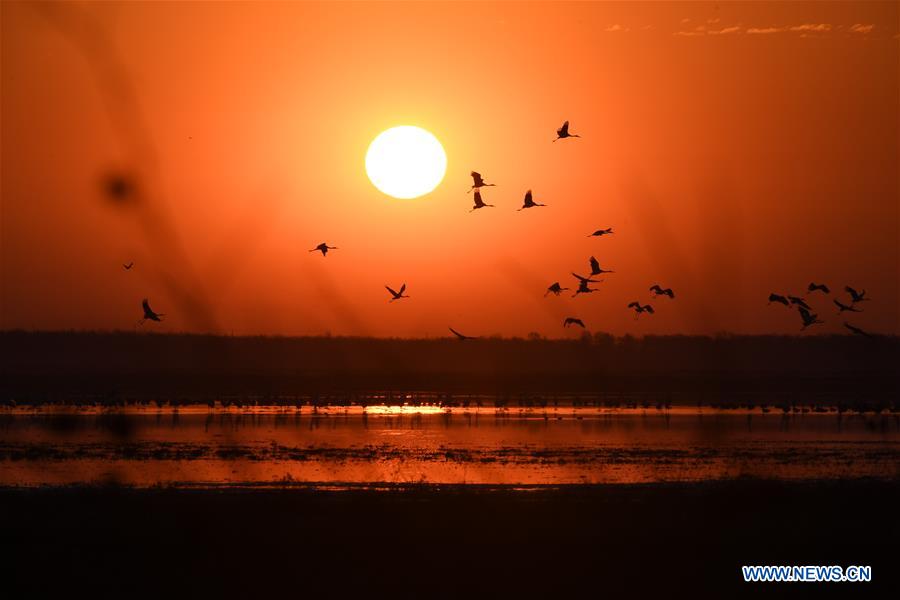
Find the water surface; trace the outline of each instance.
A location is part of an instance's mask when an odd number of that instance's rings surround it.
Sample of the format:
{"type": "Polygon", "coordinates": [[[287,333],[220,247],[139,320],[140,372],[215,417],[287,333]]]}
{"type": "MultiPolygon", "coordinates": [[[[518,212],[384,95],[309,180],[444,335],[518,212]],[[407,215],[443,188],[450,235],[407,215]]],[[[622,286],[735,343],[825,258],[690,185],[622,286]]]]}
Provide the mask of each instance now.
{"type": "Polygon", "coordinates": [[[114,483],[137,486],[172,485],[320,485],[405,483],[537,485],[695,481],[749,477],[776,479],[900,479],[900,416],[895,414],[779,413],[756,410],[670,409],[451,409],[435,407],[358,407],[323,409],[265,408],[223,410],[197,406],[178,409],[21,410],[0,412],[0,485],[24,486],[114,483]]]}

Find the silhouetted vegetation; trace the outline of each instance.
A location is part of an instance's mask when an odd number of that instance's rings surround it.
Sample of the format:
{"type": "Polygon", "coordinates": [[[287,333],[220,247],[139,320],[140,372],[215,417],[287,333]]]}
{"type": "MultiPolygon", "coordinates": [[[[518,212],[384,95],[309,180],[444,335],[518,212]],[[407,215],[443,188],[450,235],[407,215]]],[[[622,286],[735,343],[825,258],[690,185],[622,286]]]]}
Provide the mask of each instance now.
{"type": "Polygon", "coordinates": [[[829,586],[853,597],[889,597],[898,580],[895,564],[900,488],[894,482],[826,481],[795,483],[742,480],[693,484],[537,488],[528,493],[480,486],[400,486],[327,492],[317,488],[208,490],[89,488],[0,489],[0,513],[6,515],[0,547],[5,557],[4,590],[9,598],[48,597],[80,590],[101,597],[139,588],[146,595],[214,597],[507,598],[665,598],[678,588],[692,598],[736,598],[781,586],[794,596],[799,586],[819,590],[829,586]],[[865,584],[744,584],[741,564],[775,564],[872,565],[873,581],[865,584]]]}
{"type": "Polygon", "coordinates": [[[254,403],[308,402],[337,403],[358,401],[358,394],[375,391],[420,392],[423,400],[451,404],[464,402],[467,394],[495,394],[497,402],[541,403],[567,394],[577,403],[580,395],[597,396],[605,403],[684,404],[764,404],[786,408],[802,403],[872,410],[888,408],[900,389],[897,368],[900,345],[897,337],[823,336],[648,336],[640,339],[599,334],[576,340],[516,339],[390,339],[339,337],[233,337],[212,335],[9,331],[0,333],[0,397],[6,404],[81,401],[108,403],[135,401],[186,402],[211,401],[226,397],[254,403]]]}

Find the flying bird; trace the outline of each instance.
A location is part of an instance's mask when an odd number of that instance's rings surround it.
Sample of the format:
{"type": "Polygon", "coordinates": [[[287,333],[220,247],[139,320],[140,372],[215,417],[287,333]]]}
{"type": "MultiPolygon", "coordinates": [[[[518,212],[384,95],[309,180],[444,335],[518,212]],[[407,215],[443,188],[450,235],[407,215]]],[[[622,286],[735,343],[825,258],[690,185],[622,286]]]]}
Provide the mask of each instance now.
{"type": "Polygon", "coordinates": [[[853,333],[859,335],[866,337],[873,337],[869,333],[865,331],[846,322],[843,322],[844,326],[853,333]]]}
{"type": "Polygon", "coordinates": [[[582,320],[578,318],[571,317],[567,317],[564,321],[564,327],[568,328],[571,325],[575,325],[579,326],[584,330],[585,326],[582,320]]]}
{"type": "Polygon", "coordinates": [[[138,323],[142,325],[146,320],[150,320],[158,322],[161,322],[161,317],[165,316],[165,313],[157,313],[150,308],[149,301],[146,297],[142,302],[143,313],[143,317],[138,323]]]}
{"type": "Polygon", "coordinates": [[[829,287],[825,284],[817,284],[811,282],[807,288],[809,292],[821,291],[826,294],[830,293],[829,287]]]}
{"type": "Polygon", "coordinates": [[[789,307],[790,305],[789,301],[785,296],[773,293],[771,293],[768,298],[768,303],[777,302],[789,307]]]}
{"type": "Polygon", "coordinates": [[[547,206],[544,204],[534,202],[532,196],[532,190],[529,189],[525,194],[523,206],[516,210],[521,210],[534,207],[543,206],[547,206]]]}
{"type": "Polygon", "coordinates": [[[653,293],[654,297],[663,296],[667,296],[671,299],[674,299],[675,295],[671,288],[662,289],[659,284],[655,284],[648,289],[653,293]]]}
{"type": "Polygon", "coordinates": [[[562,291],[570,289],[568,288],[561,287],[559,282],[555,282],[550,286],[547,289],[544,296],[546,297],[548,294],[552,293],[558,297],[562,291]]]}
{"type": "Polygon", "coordinates": [[[642,306],[638,301],[634,301],[628,304],[628,308],[631,308],[635,310],[635,318],[638,318],[640,314],[646,312],[650,314],[654,314],[654,310],[652,306],[648,304],[642,306]]]}
{"type": "Polygon", "coordinates": [[[404,298],[409,298],[409,295],[404,295],[404,291],[406,290],[406,285],[407,284],[403,283],[398,293],[397,291],[386,285],[385,287],[389,292],[393,296],[389,301],[390,302],[404,298]]]}
{"type": "Polygon", "coordinates": [[[323,242],[318,245],[314,248],[308,251],[311,252],[319,251],[322,253],[323,257],[327,256],[329,250],[339,249],[336,247],[332,247],[327,245],[327,243],[323,242]]]}
{"type": "Polygon", "coordinates": [[[130,262],[122,265],[125,270],[130,270],[134,266],[134,262],[132,261],[130,262]]]}
{"type": "Polygon", "coordinates": [[[465,340],[476,339],[475,337],[462,334],[451,327],[447,328],[459,339],[465,341],[465,340]]]}
{"type": "Polygon", "coordinates": [[[599,283],[602,281],[590,279],[589,277],[583,277],[573,272],[572,275],[579,280],[579,286],[575,293],[572,296],[573,298],[580,294],[585,293],[591,293],[599,290],[589,288],[588,283],[599,283]]]}
{"type": "Polygon", "coordinates": [[[845,286],[845,290],[851,295],[852,301],[854,303],[871,300],[870,298],[866,298],[866,290],[858,291],[853,288],[849,286],[845,286]]]}
{"type": "Polygon", "coordinates": [[[599,229],[588,235],[587,237],[599,237],[605,235],[612,234],[614,233],[612,227],[605,229],[599,229]]]}
{"type": "Polygon", "coordinates": [[[483,202],[480,192],[477,188],[474,194],[474,207],[468,212],[472,212],[478,209],[486,207],[493,207],[494,205],[487,204],[483,202]]]}
{"type": "Polygon", "coordinates": [[[837,299],[833,299],[834,304],[839,308],[839,314],[845,311],[854,312],[862,312],[861,309],[856,308],[854,304],[848,305],[844,304],[837,299]]]}
{"type": "Polygon", "coordinates": [[[595,257],[591,256],[589,260],[590,265],[591,269],[590,277],[606,273],[614,273],[614,271],[609,270],[605,270],[600,267],[599,263],[595,257]]]}
{"type": "Polygon", "coordinates": [[[574,134],[569,133],[569,122],[567,119],[563,124],[557,131],[557,138],[552,141],[554,142],[558,140],[571,137],[580,137],[580,135],[574,134]]]}
{"type": "Polygon", "coordinates": [[[469,191],[470,193],[474,188],[477,194],[478,189],[482,187],[489,186],[494,186],[497,184],[489,184],[484,181],[480,173],[473,171],[470,174],[473,179],[473,184],[469,191]]]}
{"type": "Polygon", "coordinates": [[[806,303],[804,299],[799,297],[788,295],[788,299],[792,305],[796,305],[806,309],[807,310],[812,310],[810,306],[806,303]]]}
{"type": "Polygon", "coordinates": [[[801,307],[800,306],[799,310],[803,323],[801,330],[802,331],[811,325],[824,323],[824,321],[818,319],[818,315],[811,312],[805,308],[801,307]]]}

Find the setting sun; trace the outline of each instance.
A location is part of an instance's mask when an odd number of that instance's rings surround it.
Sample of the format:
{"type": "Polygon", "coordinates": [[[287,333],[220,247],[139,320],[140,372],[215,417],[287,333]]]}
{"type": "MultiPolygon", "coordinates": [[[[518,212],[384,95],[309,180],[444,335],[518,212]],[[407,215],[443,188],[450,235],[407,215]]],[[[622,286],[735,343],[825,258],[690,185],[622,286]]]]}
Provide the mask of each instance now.
{"type": "Polygon", "coordinates": [[[446,170],[447,159],[442,145],[434,135],[423,129],[413,126],[398,126],[387,130],[378,135],[369,146],[366,156],[366,171],[369,178],[376,188],[390,196],[402,199],[416,198],[432,191],[441,183],[446,170]]]}

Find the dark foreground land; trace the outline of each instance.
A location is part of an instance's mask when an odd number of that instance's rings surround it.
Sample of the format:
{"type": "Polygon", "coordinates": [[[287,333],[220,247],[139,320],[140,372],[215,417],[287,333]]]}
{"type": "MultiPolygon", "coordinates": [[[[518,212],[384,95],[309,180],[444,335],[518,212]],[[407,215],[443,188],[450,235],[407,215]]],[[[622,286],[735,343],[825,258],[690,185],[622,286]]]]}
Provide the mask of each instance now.
{"type": "Polygon", "coordinates": [[[892,597],[899,585],[898,550],[900,487],[896,482],[853,481],[788,483],[742,480],[696,484],[576,487],[522,491],[469,487],[326,491],[313,489],[137,490],[114,488],[0,490],[2,587],[6,597],[49,597],[53,589],[75,598],[84,590],[92,597],[141,595],[258,598],[277,593],[279,597],[442,597],[543,598],[592,597],[633,598],[838,595],[846,597],[892,597]],[[872,583],[816,583],[745,584],[739,571],[742,564],[872,565],[872,583]]]}
{"type": "Polygon", "coordinates": [[[900,396],[900,338],[893,336],[647,336],[640,339],[599,334],[578,340],[514,339],[418,339],[231,337],[214,335],[0,331],[0,405],[63,403],[104,406],[130,403],[280,405],[389,403],[412,391],[416,395],[403,401],[463,405],[478,394],[507,405],[551,403],[567,395],[582,394],[610,406],[638,403],[738,406],[766,404],[786,409],[800,405],[842,407],[848,410],[900,410],[895,397],[900,396]]]}

